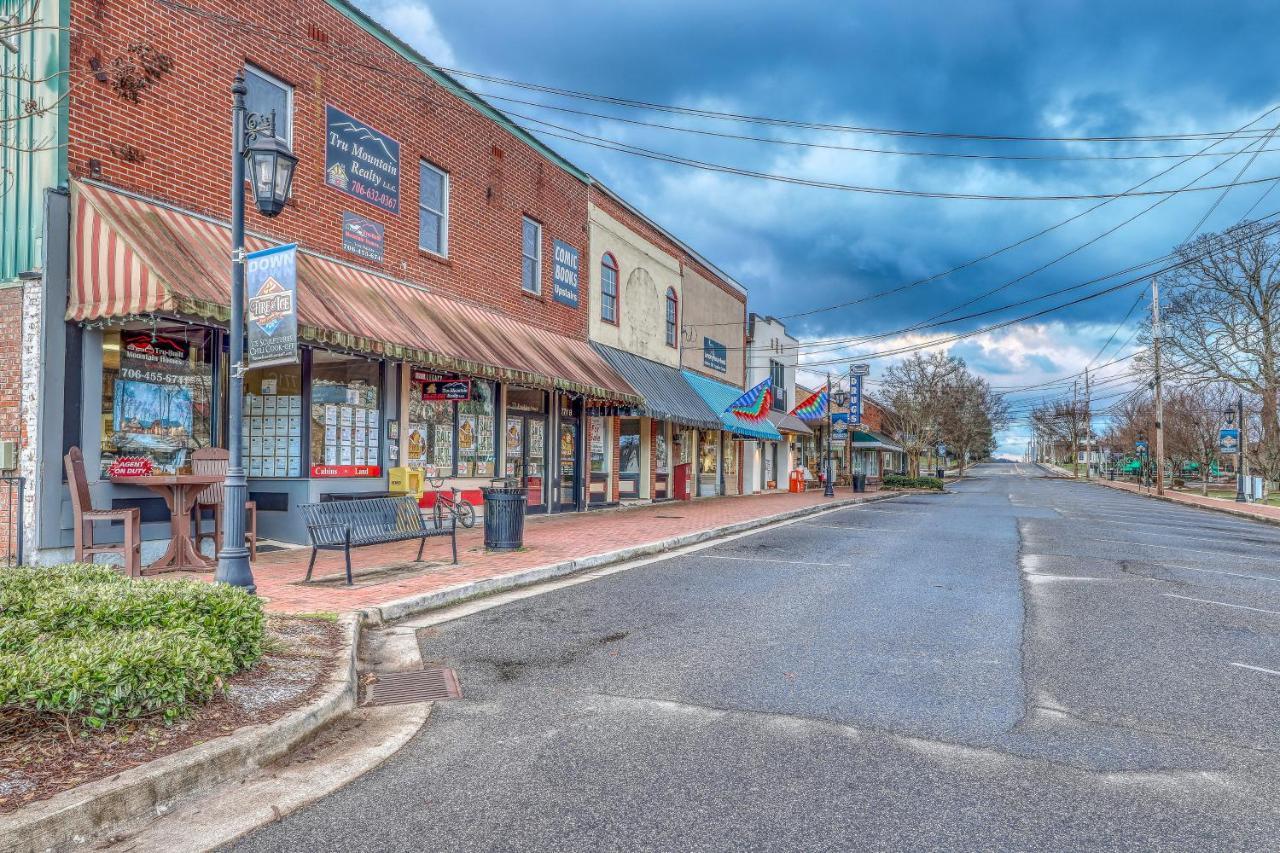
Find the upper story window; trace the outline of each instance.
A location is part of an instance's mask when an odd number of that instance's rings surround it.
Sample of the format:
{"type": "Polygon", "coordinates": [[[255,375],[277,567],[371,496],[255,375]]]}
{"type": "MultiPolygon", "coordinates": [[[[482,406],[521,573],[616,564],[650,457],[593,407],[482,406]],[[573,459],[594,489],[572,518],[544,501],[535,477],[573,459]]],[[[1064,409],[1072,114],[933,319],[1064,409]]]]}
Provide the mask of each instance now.
{"type": "Polygon", "coordinates": [[[448,255],[448,228],[449,178],[448,174],[425,161],[420,161],[419,219],[419,245],[421,249],[443,256],[448,255]]]}
{"type": "Polygon", "coordinates": [[[769,373],[773,394],[773,409],[785,411],[787,407],[787,390],[784,364],[770,358],[769,365],[769,373]]]}
{"type": "Polygon", "coordinates": [[[666,342],[668,346],[676,348],[678,339],[678,298],[673,288],[668,288],[666,295],[666,312],[665,316],[666,334],[666,342]]]}
{"type": "Polygon", "coordinates": [[[252,65],[246,65],[244,69],[245,82],[247,89],[245,100],[247,112],[265,118],[274,116],[275,125],[274,132],[276,137],[291,145],[292,141],[293,87],[276,77],[252,65]]]}
{"type": "Polygon", "coordinates": [[[618,320],[618,292],[619,270],[617,262],[611,253],[605,253],[601,263],[601,319],[606,322],[616,324],[618,320]]]}
{"type": "Polygon", "coordinates": [[[527,292],[537,295],[541,294],[542,226],[534,220],[524,217],[522,224],[522,288],[527,292]]]}

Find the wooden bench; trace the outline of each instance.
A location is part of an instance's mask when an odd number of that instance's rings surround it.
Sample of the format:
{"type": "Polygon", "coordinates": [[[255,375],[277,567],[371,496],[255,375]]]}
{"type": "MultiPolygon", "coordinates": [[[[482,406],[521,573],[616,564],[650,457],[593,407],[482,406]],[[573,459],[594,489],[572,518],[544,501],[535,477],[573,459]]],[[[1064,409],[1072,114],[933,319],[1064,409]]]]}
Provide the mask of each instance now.
{"type": "Polygon", "coordinates": [[[427,537],[450,536],[452,545],[453,563],[457,564],[456,526],[451,515],[447,525],[429,526],[420,509],[415,497],[407,495],[400,497],[326,502],[300,505],[313,549],[304,583],[310,581],[319,550],[343,550],[345,555],[347,585],[353,585],[350,548],[362,546],[420,539],[420,546],[415,561],[421,561],[427,537]]]}

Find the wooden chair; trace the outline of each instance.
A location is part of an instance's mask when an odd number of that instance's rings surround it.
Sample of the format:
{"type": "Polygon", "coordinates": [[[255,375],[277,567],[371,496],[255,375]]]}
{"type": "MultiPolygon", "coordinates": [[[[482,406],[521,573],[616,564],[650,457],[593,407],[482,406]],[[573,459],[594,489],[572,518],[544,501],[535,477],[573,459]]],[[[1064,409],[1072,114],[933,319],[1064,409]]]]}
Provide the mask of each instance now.
{"type": "Polygon", "coordinates": [[[64,462],[71,498],[74,520],[74,549],[76,562],[91,562],[97,553],[114,553],[122,555],[126,569],[130,577],[139,577],[141,573],[141,529],[140,511],[137,507],[108,510],[93,509],[81,449],[72,446],[64,458],[64,462]],[[124,539],[122,544],[116,545],[98,544],[94,542],[93,526],[96,521],[122,521],[124,528],[124,539]]]}
{"type": "MultiPolygon", "coordinates": [[[[212,538],[216,554],[222,543],[222,529],[223,509],[225,502],[224,484],[220,482],[208,486],[198,495],[193,508],[195,523],[195,546],[198,551],[204,538],[212,538]],[[214,528],[212,532],[203,531],[201,527],[202,517],[204,509],[212,509],[214,518],[214,528]]],[[[223,448],[210,447],[197,449],[191,456],[193,474],[206,474],[225,475],[229,465],[229,452],[223,448]]],[[[251,560],[256,554],[257,532],[257,520],[256,501],[246,500],[244,507],[246,514],[246,543],[249,549],[251,560]]]]}

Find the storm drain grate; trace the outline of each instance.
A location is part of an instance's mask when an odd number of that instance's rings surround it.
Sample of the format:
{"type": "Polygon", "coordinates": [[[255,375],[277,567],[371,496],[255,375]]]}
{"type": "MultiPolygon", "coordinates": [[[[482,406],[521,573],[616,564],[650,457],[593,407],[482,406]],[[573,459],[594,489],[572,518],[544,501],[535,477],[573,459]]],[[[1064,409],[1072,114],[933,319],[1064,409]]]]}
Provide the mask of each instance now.
{"type": "Polygon", "coordinates": [[[380,706],[463,698],[455,671],[445,667],[431,667],[418,671],[376,673],[376,680],[368,685],[365,705],[380,706]]]}
{"type": "Polygon", "coordinates": [[[683,519],[685,516],[677,515],[655,515],[654,518],[661,519],[683,519]]]}

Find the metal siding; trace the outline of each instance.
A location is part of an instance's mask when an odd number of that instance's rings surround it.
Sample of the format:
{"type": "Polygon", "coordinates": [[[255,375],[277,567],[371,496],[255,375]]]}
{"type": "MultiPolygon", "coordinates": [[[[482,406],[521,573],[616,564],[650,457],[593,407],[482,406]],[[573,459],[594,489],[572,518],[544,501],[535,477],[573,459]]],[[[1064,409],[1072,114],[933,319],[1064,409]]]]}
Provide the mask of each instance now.
{"type": "MultiPolygon", "coordinates": [[[[12,280],[23,272],[42,267],[44,224],[43,217],[46,191],[66,184],[67,105],[65,96],[69,66],[69,0],[41,0],[39,27],[17,34],[18,54],[0,49],[0,175],[0,281],[12,280]],[[42,114],[27,114],[26,104],[34,101],[47,111],[42,114]]],[[[31,4],[25,0],[0,0],[0,16],[29,14],[31,4]]]]}
{"type": "Polygon", "coordinates": [[[719,416],[689,384],[680,370],[597,342],[590,344],[643,398],[645,414],[655,418],[687,426],[716,430],[723,428],[719,416]]]}

